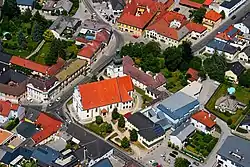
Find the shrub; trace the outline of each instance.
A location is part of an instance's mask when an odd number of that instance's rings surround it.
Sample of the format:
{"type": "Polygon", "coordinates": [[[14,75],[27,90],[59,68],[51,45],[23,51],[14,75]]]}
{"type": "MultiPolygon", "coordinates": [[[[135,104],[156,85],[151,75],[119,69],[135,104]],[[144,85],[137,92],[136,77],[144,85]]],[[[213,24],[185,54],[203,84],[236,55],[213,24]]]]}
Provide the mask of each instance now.
{"type": "Polygon", "coordinates": [[[130,144],[128,138],[126,137],[124,137],[121,142],[121,146],[124,148],[129,148],[130,144]]]}
{"type": "Polygon", "coordinates": [[[227,125],[231,125],[232,123],[232,119],[230,117],[227,121],[227,125]]]}
{"type": "Polygon", "coordinates": [[[130,140],[133,141],[137,141],[138,139],[138,135],[136,130],[134,128],[131,132],[130,130],[130,140]]]}
{"type": "Polygon", "coordinates": [[[238,127],[237,130],[238,132],[243,133],[248,133],[248,131],[247,130],[240,127],[238,127]]]}
{"type": "Polygon", "coordinates": [[[96,124],[98,124],[99,125],[103,123],[103,120],[101,116],[96,116],[96,124]]]}
{"type": "Polygon", "coordinates": [[[123,116],[124,115],[120,115],[120,117],[118,121],[118,127],[123,128],[125,127],[125,120],[123,116]]]}
{"type": "Polygon", "coordinates": [[[112,113],[112,119],[117,120],[120,116],[120,115],[117,110],[117,108],[114,108],[114,109],[112,113]]]}

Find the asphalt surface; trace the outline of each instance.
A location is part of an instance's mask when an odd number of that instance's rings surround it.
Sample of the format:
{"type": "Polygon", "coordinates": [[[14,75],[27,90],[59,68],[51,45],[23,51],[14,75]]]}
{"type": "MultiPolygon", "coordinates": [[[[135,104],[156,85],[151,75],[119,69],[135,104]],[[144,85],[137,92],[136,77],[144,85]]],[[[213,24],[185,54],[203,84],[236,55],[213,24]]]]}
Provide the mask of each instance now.
{"type": "Polygon", "coordinates": [[[249,0],[244,4],[233,14],[227,19],[222,22],[219,27],[218,27],[214,29],[208,34],[203,38],[201,39],[196,43],[192,46],[192,51],[195,52],[196,52],[202,49],[208,42],[214,38],[219,30],[226,26],[229,26],[236,23],[242,19],[249,11],[250,13],[250,2],[249,0]],[[236,15],[236,18],[233,20],[230,18],[234,15],[236,15]]]}

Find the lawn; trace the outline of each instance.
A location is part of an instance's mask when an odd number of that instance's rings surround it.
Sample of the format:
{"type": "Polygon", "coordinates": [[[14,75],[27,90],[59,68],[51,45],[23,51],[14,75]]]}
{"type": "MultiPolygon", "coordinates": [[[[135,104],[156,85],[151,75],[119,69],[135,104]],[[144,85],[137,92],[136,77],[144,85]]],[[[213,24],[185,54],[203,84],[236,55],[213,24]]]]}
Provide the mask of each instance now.
{"type": "Polygon", "coordinates": [[[212,150],[215,146],[218,141],[218,138],[215,138],[212,136],[199,131],[196,131],[187,141],[187,143],[185,149],[199,156],[206,157],[207,157],[212,150]]]}
{"type": "Polygon", "coordinates": [[[135,86],[135,88],[136,92],[142,95],[143,103],[143,104],[142,108],[146,108],[144,107],[151,102],[152,102],[153,99],[145,94],[145,91],[141,89],[140,88],[135,86]]]}
{"type": "Polygon", "coordinates": [[[204,0],[190,0],[190,1],[202,4],[206,1],[204,0]]]}
{"type": "MultiPolygon", "coordinates": [[[[230,127],[234,127],[237,126],[240,122],[243,116],[242,112],[244,111],[242,110],[237,110],[236,114],[232,115],[229,115],[216,110],[215,107],[216,100],[227,93],[227,88],[231,86],[224,85],[226,84],[221,84],[218,88],[214,94],[207,103],[206,106],[207,109],[215,115],[220,118],[226,122],[227,122],[230,117],[232,120],[232,126],[230,127]]],[[[237,88],[236,86],[236,91],[235,95],[237,100],[246,104],[248,104],[249,100],[250,100],[250,96],[249,89],[243,88],[238,86],[237,88]]]]}
{"type": "Polygon", "coordinates": [[[101,126],[105,126],[109,123],[105,122],[103,122],[103,123],[99,125],[94,122],[92,122],[83,126],[87,127],[86,128],[90,130],[104,138],[107,136],[108,136],[109,133],[103,132],[102,133],[102,129],[101,126]]]}
{"type": "Polygon", "coordinates": [[[165,69],[162,69],[161,72],[163,73],[167,80],[167,85],[166,87],[170,92],[175,93],[184,87],[184,82],[183,84],[184,79],[182,78],[186,77],[179,71],[172,72],[168,71],[165,67],[165,69]]]}

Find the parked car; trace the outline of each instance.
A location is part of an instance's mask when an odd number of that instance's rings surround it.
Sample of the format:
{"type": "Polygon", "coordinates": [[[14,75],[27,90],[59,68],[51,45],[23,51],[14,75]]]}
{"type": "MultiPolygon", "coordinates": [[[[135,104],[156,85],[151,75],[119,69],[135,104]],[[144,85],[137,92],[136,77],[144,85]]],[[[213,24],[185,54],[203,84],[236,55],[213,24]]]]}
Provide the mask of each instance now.
{"type": "Polygon", "coordinates": [[[178,12],[179,12],[180,8],[178,8],[178,7],[173,10],[173,11],[178,12]]]}
{"type": "Polygon", "coordinates": [[[199,163],[195,161],[192,163],[196,166],[199,166],[199,163]]]}
{"type": "Polygon", "coordinates": [[[178,152],[176,151],[172,151],[173,154],[178,155],[178,152]]]}
{"type": "Polygon", "coordinates": [[[236,17],[236,15],[233,15],[231,18],[231,20],[234,20],[236,17]]]}
{"type": "Polygon", "coordinates": [[[61,97],[58,97],[56,100],[56,102],[59,102],[61,99],[61,97]]]}
{"type": "Polygon", "coordinates": [[[176,155],[172,153],[169,153],[170,156],[174,158],[176,158],[176,155]]]}
{"type": "Polygon", "coordinates": [[[52,105],[52,103],[48,103],[50,104],[47,106],[51,107],[52,105]]]}

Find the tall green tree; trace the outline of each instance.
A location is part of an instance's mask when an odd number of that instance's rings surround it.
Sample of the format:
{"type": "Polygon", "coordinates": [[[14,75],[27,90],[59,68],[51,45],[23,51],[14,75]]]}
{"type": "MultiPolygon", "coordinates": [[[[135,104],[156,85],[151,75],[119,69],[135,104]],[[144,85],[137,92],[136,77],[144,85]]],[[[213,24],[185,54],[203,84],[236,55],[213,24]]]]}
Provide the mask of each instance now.
{"type": "Polygon", "coordinates": [[[190,163],[191,164],[187,159],[179,157],[178,156],[175,160],[175,162],[174,167],[189,167],[190,163]]]}
{"type": "Polygon", "coordinates": [[[163,54],[165,57],[165,64],[169,71],[176,71],[179,67],[179,66],[183,60],[182,56],[182,52],[179,48],[173,47],[168,47],[163,53],[163,54]]]}
{"type": "Polygon", "coordinates": [[[121,146],[124,148],[129,148],[130,147],[130,143],[127,137],[124,137],[121,142],[121,146]]]}
{"type": "Polygon", "coordinates": [[[124,115],[120,115],[120,117],[118,121],[118,127],[123,128],[125,127],[125,120],[123,116],[124,115]]]}
{"type": "Polygon", "coordinates": [[[225,11],[223,9],[220,13],[222,17],[222,19],[225,19],[225,11]]]}
{"type": "Polygon", "coordinates": [[[196,56],[194,57],[193,57],[189,64],[189,68],[190,67],[199,71],[202,70],[202,59],[200,57],[196,56]]]}
{"type": "Polygon", "coordinates": [[[112,111],[112,118],[113,120],[117,120],[120,116],[120,114],[118,112],[117,108],[113,108],[115,109],[112,111]]]}
{"type": "Polygon", "coordinates": [[[42,40],[43,38],[43,34],[44,30],[42,26],[38,23],[36,22],[33,27],[32,34],[31,33],[33,41],[38,42],[42,40]]]}
{"type": "Polygon", "coordinates": [[[27,45],[26,40],[26,39],[22,31],[19,31],[18,36],[18,43],[23,50],[27,45]]]}
{"type": "Polygon", "coordinates": [[[100,125],[101,124],[103,123],[103,118],[100,116],[96,116],[96,124],[100,125]]]}
{"type": "Polygon", "coordinates": [[[5,0],[4,3],[2,10],[2,15],[8,17],[10,19],[15,18],[13,17],[18,17],[21,13],[19,7],[18,8],[16,0],[5,0]]]}
{"type": "Polygon", "coordinates": [[[248,88],[250,87],[250,69],[247,70],[247,71],[240,76],[239,80],[239,84],[242,86],[244,86],[248,88]]]}
{"type": "Polygon", "coordinates": [[[30,9],[29,8],[25,10],[25,11],[21,16],[22,21],[26,23],[29,22],[30,22],[30,21],[32,17],[32,13],[30,9]]]}
{"type": "Polygon", "coordinates": [[[134,128],[131,132],[130,130],[130,140],[133,141],[137,141],[138,139],[138,135],[136,130],[134,128]]]}
{"type": "Polygon", "coordinates": [[[200,8],[198,9],[193,11],[191,15],[193,16],[193,21],[196,23],[200,23],[201,24],[206,13],[206,9],[204,8],[200,8]]]}

